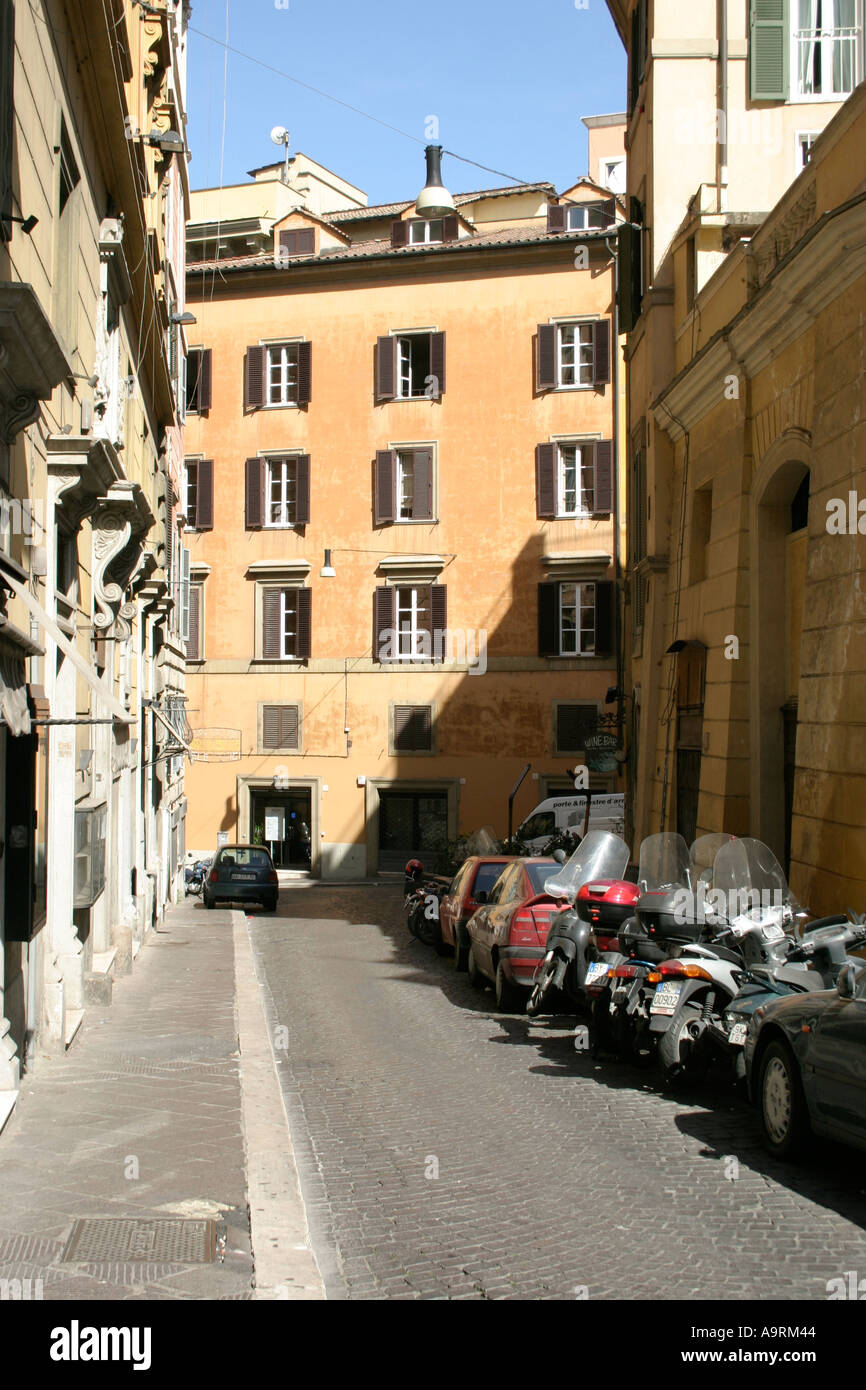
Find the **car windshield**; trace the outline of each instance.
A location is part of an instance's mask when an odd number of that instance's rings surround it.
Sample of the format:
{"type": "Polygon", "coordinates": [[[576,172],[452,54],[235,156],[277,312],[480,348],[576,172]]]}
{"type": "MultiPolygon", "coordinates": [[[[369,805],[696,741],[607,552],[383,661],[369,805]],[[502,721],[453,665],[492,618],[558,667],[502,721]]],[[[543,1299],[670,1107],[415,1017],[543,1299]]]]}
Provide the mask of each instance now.
{"type": "Polygon", "coordinates": [[[533,889],[536,894],[540,894],[546,892],[545,883],[550,874],[550,860],[526,865],[526,871],[528,875],[533,889]]]}
{"type": "Polygon", "coordinates": [[[472,890],[472,895],[476,900],[479,893],[485,891],[488,895],[508,864],[494,863],[492,864],[481,864],[478,868],[472,890]]]}
{"type": "Polygon", "coordinates": [[[222,866],[252,868],[269,868],[271,863],[270,856],[266,850],[255,848],[236,847],[221,851],[218,857],[218,864],[222,866]]]}

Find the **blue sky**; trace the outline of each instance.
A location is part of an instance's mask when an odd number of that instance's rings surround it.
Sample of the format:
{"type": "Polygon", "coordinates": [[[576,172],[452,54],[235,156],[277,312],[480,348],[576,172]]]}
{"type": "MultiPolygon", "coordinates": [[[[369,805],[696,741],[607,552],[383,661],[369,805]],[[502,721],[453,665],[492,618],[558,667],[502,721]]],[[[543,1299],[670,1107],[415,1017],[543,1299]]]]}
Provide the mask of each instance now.
{"type": "MultiPolygon", "coordinates": [[[[546,179],[563,189],[586,170],[586,131],[580,116],[624,110],[626,57],[603,0],[535,0],[440,0],[432,5],[393,0],[198,0],[192,10],[188,84],[190,171],[192,188],[243,182],[248,169],[281,157],[268,134],[278,123],[290,128],[292,151],[301,150],[367,191],[371,204],[415,195],[423,183],[425,124],[431,115],[439,119],[439,142],[447,149],[524,180],[546,179]],[[201,36],[196,29],[224,41],[228,24],[228,43],[416,137],[418,144],[229,52],[201,36]]],[[[443,181],[455,192],[503,184],[507,180],[447,157],[443,164],[443,181]]]]}

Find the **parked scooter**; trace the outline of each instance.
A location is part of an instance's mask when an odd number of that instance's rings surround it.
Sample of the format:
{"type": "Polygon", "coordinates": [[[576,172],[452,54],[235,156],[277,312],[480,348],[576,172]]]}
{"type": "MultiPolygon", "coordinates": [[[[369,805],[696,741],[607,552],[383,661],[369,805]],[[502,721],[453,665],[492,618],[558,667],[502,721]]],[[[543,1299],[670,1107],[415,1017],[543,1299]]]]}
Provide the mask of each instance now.
{"type": "Polygon", "coordinates": [[[404,872],[404,909],[407,914],[407,925],[412,936],[426,945],[434,946],[438,954],[447,952],[442,939],[439,921],[439,904],[448,888],[450,880],[437,876],[425,875],[422,861],[413,859],[406,864],[404,872]]]}
{"type": "Polygon", "coordinates": [[[186,866],[184,872],[184,885],[185,895],[198,895],[202,893],[203,884],[211,863],[211,859],[200,859],[186,866]]]}
{"type": "Polygon", "coordinates": [[[587,990],[596,978],[605,979],[610,965],[621,958],[616,940],[619,925],[633,909],[638,893],[637,886],[623,879],[629,860],[629,847],[619,836],[603,831],[590,831],[559,872],[545,881],[545,892],[565,899],[568,906],[551,918],[544,958],[538,968],[526,1010],[529,1015],[538,1014],[554,992],[561,992],[576,1008],[583,1008],[587,1001],[587,990]]]}

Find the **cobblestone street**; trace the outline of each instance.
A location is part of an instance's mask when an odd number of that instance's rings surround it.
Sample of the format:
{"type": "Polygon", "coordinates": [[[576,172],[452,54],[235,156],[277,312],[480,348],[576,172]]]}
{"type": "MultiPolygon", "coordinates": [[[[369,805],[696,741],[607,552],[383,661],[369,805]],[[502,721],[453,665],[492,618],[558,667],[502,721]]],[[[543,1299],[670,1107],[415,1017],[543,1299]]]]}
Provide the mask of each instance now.
{"type": "Polygon", "coordinates": [[[408,938],[397,884],[355,887],[311,884],[283,889],[278,916],[251,919],[251,935],[273,1027],[288,1031],[287,1050],[277,1055],[314,1246],[330,1298],[432,1298],[827,1299],[827,1280],[865,1266],[866,1186],[857,1154],[823,1144],[804,1167],[781,1166],[764,1156],[754,1114],[721,1080],[684,1096],[664,1094],[656,1079],[614,1062],[597,1063],[574,1050],[570,1017],[536,1021],[496,1013],[492,991],[478,995],[448,961],[408,938]]]}

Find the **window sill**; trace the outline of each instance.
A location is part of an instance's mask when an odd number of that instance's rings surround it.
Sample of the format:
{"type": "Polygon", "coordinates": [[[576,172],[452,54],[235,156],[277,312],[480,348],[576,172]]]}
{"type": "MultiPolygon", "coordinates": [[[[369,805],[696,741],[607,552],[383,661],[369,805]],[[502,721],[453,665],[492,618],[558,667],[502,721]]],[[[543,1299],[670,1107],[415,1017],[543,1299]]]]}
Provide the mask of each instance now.
{"type": "Polygon", "coordinates": [[[259,409],[266,410],[293,409],[297,409],[301,408],[299,402],[278,402],[274,403],[265,403],[259,409]]]}

